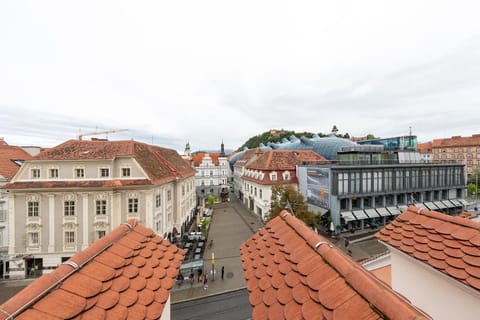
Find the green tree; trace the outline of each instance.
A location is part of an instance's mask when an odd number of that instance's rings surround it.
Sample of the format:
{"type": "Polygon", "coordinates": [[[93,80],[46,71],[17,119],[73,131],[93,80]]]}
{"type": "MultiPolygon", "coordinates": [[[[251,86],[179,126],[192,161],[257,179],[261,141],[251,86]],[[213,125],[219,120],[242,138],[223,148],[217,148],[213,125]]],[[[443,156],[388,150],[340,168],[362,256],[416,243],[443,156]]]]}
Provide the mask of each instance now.
{"type": "Polygon", "coordinates": [[[208,198],[208,202],[210,210],[211,209],[213,209],[215,198],[213,195],[209,195],[208,198]]]}
{"type": "Polygon", "coordinates": [[[296,217],[304,222],[311,227],[318,227],[318,216],[313,212],[308,210],[308,207],[302,194],[295,189],[292,185],[277,185],[272,187],[271,208],[269,219],[272,219],[279,215],[281,211],[285,209],[290,212],[296,217]]]}

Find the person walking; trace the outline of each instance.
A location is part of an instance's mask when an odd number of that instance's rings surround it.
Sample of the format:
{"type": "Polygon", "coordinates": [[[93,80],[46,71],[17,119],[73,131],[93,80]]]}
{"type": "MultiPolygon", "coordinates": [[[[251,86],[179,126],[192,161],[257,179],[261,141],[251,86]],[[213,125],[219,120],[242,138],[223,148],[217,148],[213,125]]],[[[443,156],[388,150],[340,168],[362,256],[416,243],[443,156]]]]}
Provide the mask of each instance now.
{"type": "Polygon", "coordinates": [[[221,271],[221,278],[223,281],[224,277],[224,266],[222,266],[221,271]]]}
{"type": "Polygon", "coordinates": [[[203,288],[205,291],[208,287],[208,276],[207,271],[204,275],[203,280],[203,288]]]}

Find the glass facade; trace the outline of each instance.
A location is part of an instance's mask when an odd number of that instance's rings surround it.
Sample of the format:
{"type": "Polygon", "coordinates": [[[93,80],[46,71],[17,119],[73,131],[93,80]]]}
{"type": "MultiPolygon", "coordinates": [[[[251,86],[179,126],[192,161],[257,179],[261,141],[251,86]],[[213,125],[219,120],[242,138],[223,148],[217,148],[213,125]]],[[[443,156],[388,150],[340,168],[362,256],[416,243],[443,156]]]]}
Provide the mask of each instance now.
{"type": "Polygon", "coordinates": [[[411,151],[418,151],[417,146],[417,137],[412,135],[408,136],[404,136],[389,138],[379,139],[367,140],[358,142],[358,144],[365,145],[383,145],[385,151],[402,151],[406,150],[411,151]]]}

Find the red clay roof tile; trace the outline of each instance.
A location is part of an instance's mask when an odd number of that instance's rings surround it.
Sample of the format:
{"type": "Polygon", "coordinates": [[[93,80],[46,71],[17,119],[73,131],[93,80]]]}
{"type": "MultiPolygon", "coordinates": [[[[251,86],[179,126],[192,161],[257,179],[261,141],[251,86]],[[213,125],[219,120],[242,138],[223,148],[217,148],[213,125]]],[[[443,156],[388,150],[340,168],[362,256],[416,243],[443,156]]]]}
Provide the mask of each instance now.
{"type": "Polygon", "coordinates": [[[462,218],[449,216],[438,212],[421,209],[411,206],[406,212],[399,215],[395,221],[376,234],[377,238],[394,248],[408,254],[466,285],[478,290],[475,286],[480,278],[480,227],[480,223],[462,218]],[[414,238],[406,237],[404,230],[412,230],[413,227],[414,238]],[[397,235],[403,236],[400,240],[397,235]]]}
{"type": "MultiPolygon", "coordinates": [[[[428,319],[427,315],[418,310],[407,301],[373,276],[319,235],[314,233],[304,224],[284,211],[280,216],[268,222],[264,229],[260,230],[241,246],[242,263],[249,293],[249,300],[253,308],[252,319],[334,319],[378,319],[382,318],[401,319],[428,319]],[[387,304],[393,304],[396,308],[391,308],[387,304]]],[[[409,234],[412,240],[415,236],[413,228],[409,234]]],[[[430,257],[424,252],[426,259],[430,257]]]]}
{"type": "MultiPolygon", "coordinates": [[[[116,319],[153,319],[159,317],[169,296],[169,291],[173,285],[183,257],[183,251],[165,241],[159,241],[158,236],[142,227],[137,230],[136,220],[129,221],[131,229],[123,225],[117,228],[85,250],[74,255],[67,263],[74,262],[82,266],[76,271],[70,264],[63,264],[50,274],[43,276],[9,300],[0,306],[0,310],[13,315],[18,319],[116,319]],[[150,260],[156,260],[153,253],[161,251],[163,255],[164,249],[169,251],[168,259],[162,259],[160,263],[151,263],[150,260]],[[151,256],[142,250],[148,245],[151,256]]],[[[5,319],[4,313],[0,312],[0,319],[5,319]]]]}
{"type": "Polygon", "coordinates": [[[0,144],[0,175],[8,179],[12,179],[20,168],[20,165],[15,162],[17,160],[22,161],[31,159],[32,157],[31,155],[21,148],[16,146],[12,146],[4,144],[0,144]]]}

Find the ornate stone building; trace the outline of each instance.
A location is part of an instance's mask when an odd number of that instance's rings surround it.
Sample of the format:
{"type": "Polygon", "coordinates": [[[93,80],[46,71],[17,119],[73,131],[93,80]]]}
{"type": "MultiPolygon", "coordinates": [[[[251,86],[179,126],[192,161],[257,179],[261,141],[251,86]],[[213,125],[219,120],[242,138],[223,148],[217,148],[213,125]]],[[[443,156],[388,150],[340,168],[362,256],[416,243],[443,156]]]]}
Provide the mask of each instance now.
{"type": "Polygon", "coordinates": [[[49,272],[77,251],[83,250],[95,241],[129,219],[135,219],[164,237],[174,241],[176,236],[180,235],[193,215],[195,206],[195,171],[173,150],[134,141],[112,141],[92,139],[92,141],[70,140],[58,146],[44,151],[25,163],[9,183],[2,187],[9,191],[9,256],[19,258],[10,262],[10,277],[23,277],[32,268],[40,272],[49,272]]]}

